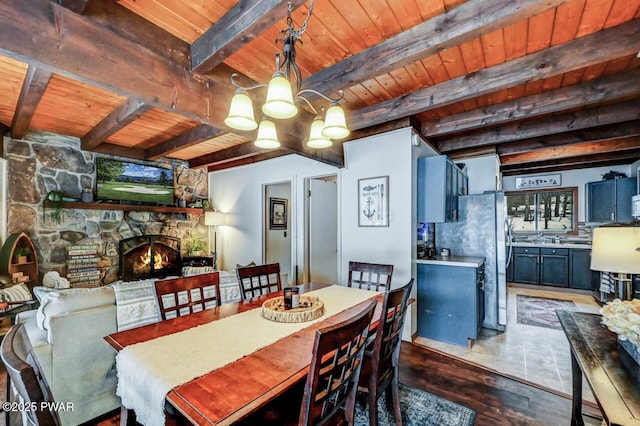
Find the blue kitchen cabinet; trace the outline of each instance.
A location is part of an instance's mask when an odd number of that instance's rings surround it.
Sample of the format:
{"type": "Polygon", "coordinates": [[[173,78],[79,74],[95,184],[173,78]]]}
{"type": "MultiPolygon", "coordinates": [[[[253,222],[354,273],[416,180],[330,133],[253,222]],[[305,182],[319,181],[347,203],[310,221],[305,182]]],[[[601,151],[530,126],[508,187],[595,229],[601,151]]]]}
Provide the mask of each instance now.
{"type": "Polygon", "coordinates": [[[600,283],[600,276],[599,272],[590,270],[591,254],[591,250],[581,249],[571,249],[571,276],[570,287],[572,288],[588,290],[598,290],[600,283]]]}
{"type": "Polygon", "coordinates": [[[551,248],[540,248],[540,284],[561,287],[569,287],[569,249],[551,248]]]}
{"type": "Polygon", "coordinates": [[[514,247],[513,258],[513,281],[518,283],[533,284],[539,284],[539,261],[540,249],[535,247],[514,247]]]}
{"type": "Polygon", "coordinates": [[[470,346],[477,338],[483,320],[484,298],[484,266],[476,267],[447,265],[443,264],[417,264],[418,282],[418,336],[458,345],[470,346]]]}
{"type": "Polygon", "coordinates": [[[418,222],[431,223],[456,222],[458,218],[458,196],[467,194],[468,186],[468,176],[445,155],[418,158],[418,192],[417,196],[418,210],[418,222]]]}
{"type": "Polygon", "coordinates": [[[592,222],[628,222],[632,221],[631,210],[631,197],[637,193],[637,183],[636,178],[619,178],[586,183],[587,209],[587,221],[592,222]]]}

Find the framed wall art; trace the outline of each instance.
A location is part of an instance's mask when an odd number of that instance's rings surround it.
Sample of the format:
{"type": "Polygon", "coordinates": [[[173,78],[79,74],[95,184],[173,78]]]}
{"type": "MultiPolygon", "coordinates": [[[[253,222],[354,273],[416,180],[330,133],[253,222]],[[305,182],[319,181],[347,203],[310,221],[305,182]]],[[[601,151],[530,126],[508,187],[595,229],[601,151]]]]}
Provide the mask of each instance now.
{"type": "Polygon", "coordinates": [[[358,180],[358,226],[363,227],[384,227],[389,226],[389,220],[388,216],[389,208],[389,176],[382,176],[380,177],[365,178],[358,180]]]}
{"type": "Polygon", "coordinates": [[[516,178],[516,189],[526,189],[537,188],[552,187],[561,186],[561,174],[549,174],[547,175],[541,175],[521,177],[516,178]]]}
{"type": "Polygon", "coordinates": [[[287,230],[287,200],[280,198],[274,198],[270,198],[269,219],[269,230],[287,230]]]}

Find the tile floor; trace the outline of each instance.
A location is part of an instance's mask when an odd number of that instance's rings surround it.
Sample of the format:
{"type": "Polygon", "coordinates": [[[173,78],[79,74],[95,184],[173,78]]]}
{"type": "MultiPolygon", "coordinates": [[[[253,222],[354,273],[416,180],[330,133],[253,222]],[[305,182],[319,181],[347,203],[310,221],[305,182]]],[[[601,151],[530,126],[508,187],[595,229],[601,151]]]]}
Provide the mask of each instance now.
{"type": "MultiPolygon", "coordinates": [[[[480,337],[470,349],[420,337],[415,338],[414,343],[430,347],[494,370],[564,394],[571,395],[571,366],[569,345],[562,330],[521,324],[517,323],[516,298],[518,294],[567,300],[571,300],[575,303],[577,311],[597,313],[599,308],[593,297],[588,295],[515,287],[509,286],[508,291],[507,307],[508,311],[506,332],[500,333],[483,329],[480,337]]],[[[583,390],[583,399],[594,402],[591,392],[586,384],[583,390]]]]}

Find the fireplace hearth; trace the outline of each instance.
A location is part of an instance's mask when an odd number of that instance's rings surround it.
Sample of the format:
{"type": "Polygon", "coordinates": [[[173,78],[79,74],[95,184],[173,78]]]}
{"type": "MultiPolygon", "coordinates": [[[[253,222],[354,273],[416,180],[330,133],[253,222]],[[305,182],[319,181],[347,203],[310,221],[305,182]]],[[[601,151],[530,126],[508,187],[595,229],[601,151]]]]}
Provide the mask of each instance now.
{"type": "Polygon", "coordinates": [[[161,235],[144,235],[121,240],[119,244],[120,248],[120,278],[124,281],[130,281],[151,278],[163,278],[169,276],[179,276],[181,271],[180,244],[180,239],[173,237],[161,235]]]}

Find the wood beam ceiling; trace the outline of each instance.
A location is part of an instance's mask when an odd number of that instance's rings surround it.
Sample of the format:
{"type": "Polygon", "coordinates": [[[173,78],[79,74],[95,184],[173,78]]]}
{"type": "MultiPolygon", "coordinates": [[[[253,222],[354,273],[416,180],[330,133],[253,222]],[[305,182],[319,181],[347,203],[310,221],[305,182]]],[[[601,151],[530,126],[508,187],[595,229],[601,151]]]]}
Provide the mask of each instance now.
{"type": "Polygon", "coordinates": [[[145,155],[147,159],[152,160],[169,155],[177,151],[197,144],[203,141],[219,136],[225,132],[205,124],[204,124],[189,131],[164,142],[147,149],[145,155]]]}
{"type": "Polygon", "coordinates": [[[141,101],[131,98],[129,98],[94,127],[85,135],[81,139],[82,148],[86,150],[92,150],[105,141],[109,137],[123,128],[152,109],[151,106],[141,101]]]}
{"type": "Polygon", "coordinates": [[[18,139],[22,139],[30,124],[38,104],[42,98],[52,76],[51,72],[32,65],[28,67],[17,104],[11,126],[12,137],[18,139]]]}
{"type": "Polygon", "coordinates": [[[473,130],[484,127],[503,124],[518,119],[532,118],[577,108],[586,107],[597,103],[617,100],[629,97],[640,96],[640,68],[631,71],[578,84],[534,95],[516,99],[462,113],[447,116],[437,121],[425,122],[422,127],[422,133],[426,138],[443,136],[453,133],[473,130]]]}
{"type": "Polygon", "coordinates": [[[207,169],[210,172],[218,171],[234,167],[256,163],[262,161],[279,157],[288,154],[287,152],[280,150],[276,150],[272,151],[266,152],[250,156],[239,158],[232,160],[214,164],[209,166],[207,169]]]}
{"type": "Polygon", "coordinates": [[[534,53],[420,90],[355,111],[350,116],[349,124],[352,129],[358,129],[441,107],[523,84],[532,81],[554,76],[627,55],[636,54],[640,49],[640,25],[634,20],[615,27],[609,28],[581,38],[534,53]]]}

